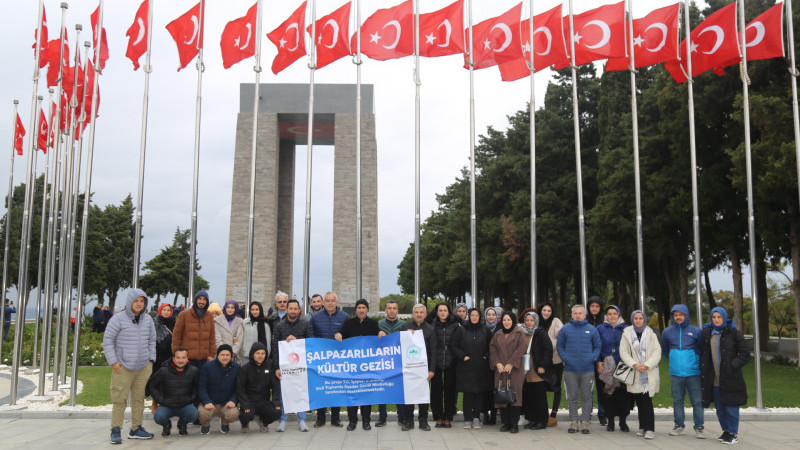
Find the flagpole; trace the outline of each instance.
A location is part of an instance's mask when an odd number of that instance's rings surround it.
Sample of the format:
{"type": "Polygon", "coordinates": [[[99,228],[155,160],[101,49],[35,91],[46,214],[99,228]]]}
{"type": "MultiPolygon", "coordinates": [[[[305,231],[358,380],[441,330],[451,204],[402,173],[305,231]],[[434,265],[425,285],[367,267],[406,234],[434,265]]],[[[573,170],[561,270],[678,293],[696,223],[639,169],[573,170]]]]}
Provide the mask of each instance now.
{"type": "Polygon", "coordinates": [[[421,237],[420,233],[421,223],[420,199],[421,195],[421,169],[420,165],[421,153],[420,149],[421,145],[420,133],[421,125],[421,108],[420,89],[421,83],[419,73],[419,0],[414,0],[414,33],[413,37],[414,41],[414,60],[415,106],[415,194],[414,245],[414,286],[415,304],[420,303],[420,251],[421,237]]]}
{"type": "MultiPolygon", "coordinates": [[[[35,215],[35,207],[36,173],[36,169],[38,165],[38,138],[40,126],[40,113],[43,96],[39,95],[37,99],[36,109],[37,115],[35,134],[32,132],[30,136],[31,140],[36,139],[33,148],[33,163],[31,169],[31,174],[32,184],[30,193],[31,215],[35,215]]],[[[37,366],[36,361],[37,347],[36,349],[38,329],[38,302],[37,305],[37,320],[34,326],[34,345],[31,360],[31,365],[34,370],[37,366]]],[[[30,255],[30,238],[32,235],[33,217],[32,217],[28,224],[28,232],[29,236],[25,251],[30,255]]],[[[25,280],[25,286],[30,286],[27,270],[25,280]]],[[[41,258],[40,254],[37,269],[40,273],[41,258]]],[[[43,180],[43,189],[46,190],[46,176],[43,180]]],[[[28,297],[25,304],[30,300],[30,295],[28,292],[28,297]]],[[[41,217],[45,218],[43,212],[41,217]]],[[[37,283],[37,290],[40,288],[37,283]]]]}
{"type": "MultiPolygon", "coordinates": [[[[50,154],[45,152],[45,168],[43,180],[43,191],[41,215],[39,250],[37,269],[37,289],[36,314],[36,320],[34,324],[34,340],[32,360],[33,368],[37,369],[37,361],[39,338],[39,332],[41,315],[42,287],[42,270],[44,259],[44,248],[46,237],[46,231],[45,227],[47,220],[47,214],[46,210],[48,191],[48,183],[50,159],[50,154]]],[[[52,98],[54,90],[50,87],[49,92],[50,117],[52,117],[52,98]]],[[[47,137],[46,135],[45,150],[48,146],[49,136],[49,128],[47,137]]],[[[41,123],[38,131],[37,129],[37,143],[39,134],[41,127],[41,123]]]]}
{"type": "Polygon", "coordinates": [[[697,179],[696,144],[695,118],[694,109],[692,64],[691,47],[691,30],[689,12],[689,0],[684,0],[684,19],[687,73],[685,74],[687,78],[689,119],[690,143],[690,155],[692,175],[693,228],[694,240],[695,278],[695,291],[697,315],[698,326],[702,326],[702,316],[701,281],[700,277],[701,271],[700,244],[699,215],[697,179]]]}
{"type": "Polygon", "coordinates": [[[535,72],[534,17],[534,9],[533,0],[529,0],[529,6],[530,10],[529,27],[530,57],[529,65],[530,73],[529,127],[530,129],[530,164],[531,182],[530,186],[531,206],[530,221],[531,281],[531,307],[536,308],[538,303],[537,298],[537,264],[536,241],[536,167],[535,154],[536,156],[535,115],[535,84],[534,76],[535,72]]]}
{"type": "MultiPolygon", "coordinates": [[[[46,294],[42,350],[42,363],[40,369],[38,396],[45,395],[46,374],[50,361],[50,345],[52,338],[53,307],[54,303],[54,287],[56,271],[56,247],[58,243],[58,237],[56,232],[58,228],[58,222],[57,213],[60,208],[60,192],[62,161],[65,157],[61,152],[61,110],[63,75],[63,41],[65,37],[65,31],[66,11],[68,7],[66,2],[62,2],[60,6],[62,10],[59,45],[58,82],[55,117],[54,139],[55,152],[53,156],[55,166],[53,171],[51,183],[54,193],[51,197],[48,218],[48,237],[47,262],[45,272],[46,294]]],[[[54,359],[53,368],[53,391],[57,390],[58,384],[55,374],[56,363],[54,359]]],[[[56,339],[58,339],[58,327],[56,327],[56,339]]],[[[54,351],[54,358],[57,358],[57,352],[54,351]]],[[[60,313],[57,318],[60,322],[60,313]]],[[[52,71],[52,66],[47,69],[52,71]]]]}
{"type": "Polygon", "coordinates": [[[134,255],[134,265],[132,279],[132,288],[139,288],[139,277],[141,254],[142,221],[143,213],[142,214],[144,189],[145,163],[149,106],[149,91],[150,73],[152,72],[151,59],[153,4],[155,0],[149,0],[148,5],[147,32],[147,47],[145,64],[143,68],[144,74],[144,87],[142,119],[140,143],[140,158],[137,196],[134,255]]]}
{"type": "Polygon", "coordinates": [[[80,332],[81,322],[84,318],[82,303],[84,292],[84,280],[88,234],[88,223],[90,207],[90,198],[93,163],[93,158],[98,102],[99,78],[101,74],[100,61],[100,55],[102,47],[104,0],[100,0],[96,34],[97,40],[94,50],[94,63],[90,65],[90,69],[95,71],[95,81],[92,87],[92,102],[91,106],[89,138],[87,153],[87,161],[84,194],[85,193],[84,205],[82,215],[80,249],[77,286],[77,307],[73,338],[73,356],[70,389],[70,406],[75,406],[77,389],[80,332]]]}
{"type": "MultiPolygon", "coordinates": [[[[312,169],[314,105],[314,77],[316,65],[315,55],[316,27],[316,1],[312,0],[311,6],[312,14],[311,26],[312,30],[308,67],[310,71],[309,96],[309,104],[307,138],[306,196],[305,215],[304,256],[303,283],[303,300],[308,299],[309,289],[310,255],[311,200],[311,183],[312,169]]],[[[308,301],[304,301],[305,312],[308,312],[308,301]]]]}
{"type": "Polygon", "coordinates": [[[583,305],[586,307],[588,298],[587,273],[587,267],[585,243],[585,223],[583,203],[581,150],[578,97],[577,88],[577,78],[575,56],[574,33],[573,1],[569,0],[569,19],[572,81],[573,106],[573,110],[576,162],[576,171],[578,202],[579,235],[580,255],[581,281],[581,290],[583,305]]]}
{"type": "MultiPolygon", "coordinates": [[[[12,128],[12,134],[11,157],[9,173],[9,185],[7,197],[7,212],[5,222],[6,227],[3,266],[2,290],[3,307],[0,311],[0,324],[5,324],[5,296],[7,289],[7,275],[10,233],[10,221],[13,202],[13,174],[16,152],[15,146],[16,128],[17,121],[19,100],[13,99],[14,111],[12,118],[13,127],[12,128]]],[[[4,340],[0,340],[0,352],[1,354],[4,340]]]]}
{"type": "MultiPolygon", "coordinates": [[[[357,27],[358,31],[356,35],[357,58],[356,65],[357,72],[356,95],[356,205],[356,294],[357,300],[363,298],[362,293],[362,222],[361,175],[361,132],[362,124],[361,109],[362,105],[361,94],[361,57],[360,10],[360,0],[356,0],[357,27]]],[[[419,86],[417,83],[417,106],[419,103],[419,86]]]]}
{"type": "MultiPolygon", "coordinates": [[[[796,68],[794,42],[793,21],[791,1],[785,1],[785,6],[786,10],[784,15],[787,19],[788,43],[790,62],[790,66],[789,71],[791,76],[792,96],[793,123],[795,142],[795,148],[797,169],[798,181],[798,196],[800,199],[800,114],[798,105],[797,82],[797,78],[800,74],[796,68]]],[[[796,309],[796,323],[800,323],[800,309],[796,309]]],[[[800,340],[798,340],[798,348],[800,351],[800,340]]]]}
{"type": "Polygon", "coordinates": [[[259,37],[256,41],[255,54],[255,63],[253,67],[255,74],[254,94],[253,103],[252,145],[251,149],[250,180],[250,194],[247,259],[246,282],[245,298],[246,314],[249,314],[250,306],[252,299],[254,243],[256,179],[258,114],[259,108],[260,74],[262,70],[260,63],[261,53],[261,21],[262,1],[258,0],[256,8],[256,36],[259,37]]]}
{"type": "MultiPolygon", "coordinates": [[[[14,346],[9,404],[16,405],[19,369],[22,350],[22,341],[24,334],[24,326],[25,308],[27,301],[27,288],[23,282],[27,273],[27,256],[26,251],[30,234],[29,227],[31,202],[26,194],[25,204],[23,210],[19,273],[17,282],[18,292],[17,304],[20,308],[17,313],[16,320],[14,346]]],[[[37,22],[36,45],[34,53],[34,71],[32,79],[33,83],[31,109],[31,135],[36,129],[35,125],[38,115],[36,110],[38,85],[40,74],[39,62],[41,50],[42,17],[44,9],[43,0],[39,0],[37,22]]],[[[31,165],[33,157],[35,139],[29,138],[26,180],[26,192],[32,192],[31,185],[31,165]]],[[[3,295],[3,309],[5,309],[4,290],[3,295]]],[[[16,120],[16,113],[13,119],[16,120]]]]}
{"type": "Polygon", "coordinates": [[[475,112],[474,89],[474,81],[473,34],[472,0],[468,0],[468,5],[469,27],[469,53],[468,57],[469,73],[470,97],[469,101],[470,109],[470,216],[470,238],[471,260],[471,297],[468,306],[471,308],[478,304],[477,273],[477,264],[476,255],[477,251],[476,236],[476,216],[475,193],[475,112]]]}
{"type": "Polygon", "coordinates": [[[191,227],[189,271],[189,278],[188,283],[189,291],[187,295],[187,299],[193,299],[196,257],[197,215],[199,180],[200,137],[202,97],[202,76],[204,71],[203,52],[202,44],[204,28],[204,0],[200,1],[200,22],[201,34],[198,38],[198,57],[196,65],[198,74],[197,81],[196,113],[195,124],[194,160],[193,169],[193,183],[191,227]]]}
{"type": "Polygon", "coordinates": [[[634,167],[635,189],[636,215],[637,251],[637,263],[639,310],[645,311],[643,238],[643,225],[641,203],[640,167],[639,146],[638,109],[636,82],[635,47],[633,40],[633,11],[632,6],[633,0],[626,0],[628,8],[629,23],[630,61],[629,69],[630,73],[631,87],[632,126],[633,136],[634,167]]]}

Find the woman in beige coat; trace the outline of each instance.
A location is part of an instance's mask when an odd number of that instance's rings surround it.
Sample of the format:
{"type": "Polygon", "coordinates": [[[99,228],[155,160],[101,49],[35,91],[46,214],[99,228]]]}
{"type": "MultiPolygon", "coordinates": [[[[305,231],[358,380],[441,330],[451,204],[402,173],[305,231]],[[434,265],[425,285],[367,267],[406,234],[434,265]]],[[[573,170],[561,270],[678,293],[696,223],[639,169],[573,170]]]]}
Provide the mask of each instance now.
{"type": "Polygon", "coordinates": [[[641,310],[632,312],[631,319],[632,325],[623,332],[620,344],[620,360],[633,369],[635,374],[632,383],[627,385],[627,390],[638,407],[639,429],[637,436],[642,436],[646,439],[654,439],[654,412],[652,398],[659,390],[660,384],[658,364],[661,358],[661,345],[654,331],[646,325],[645,316],[641,310]]]}
{"type": "Polygon", "coordinates": [[[516,325],[517,320],[514,314],[510,312],[504,312],[499,319],[498,329],[495,333],[490,346],[490,367],[495,372],[494,379],[495,388],[501,382],[505,385],[509,379],[516,395],[516,402],[509,404],[495,404],[496,408],[500,409],[502,423],[501,432],[519,433],[518,425],[522,402],[522,394],[525,372],[522,363],[522,357],[527,349],[527,339],[525,335],[516,325]]]}
{"type": "Polygon", "coordinates": [[[235,360],[241,352],[244,336],[243,319],[237,314],[238,304],[235,300],[226,300],[224,307],[223,314],[218,316],[214,319],[215,329],[215,336],[217,348],[221,345],[226,344],[230,345],[233,349],[232,353],[235,360]]]}

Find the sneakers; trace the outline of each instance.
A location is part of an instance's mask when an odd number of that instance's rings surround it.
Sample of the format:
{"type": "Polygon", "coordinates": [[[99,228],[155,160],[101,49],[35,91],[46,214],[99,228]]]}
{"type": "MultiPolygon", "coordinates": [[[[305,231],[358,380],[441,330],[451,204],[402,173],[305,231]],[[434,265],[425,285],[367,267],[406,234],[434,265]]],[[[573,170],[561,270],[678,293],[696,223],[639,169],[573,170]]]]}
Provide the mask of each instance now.
{"type": "Polygon", "coordinates": [[[728,433],[727,435],[722,441],[723,444],[735,444],[739,443],[737,435],[732,434],[728,433]]]}
{"type": "Polygon", "coordinates": [[[171,422],[170,424],[164,425],[162,427],[162,434],[161,432],[162,437],[169,437],[171,433],[171,422]]]}
{"type": "Polygon", "coordinates": [[[636,434],[636,436],[641,437],[643,437],[645,434],[645,430],[641,428],[640,428],[636,434]]]}
{"type": "Polygon", "coordinates": [[[577,433],[579,430],[579,422],[575,421],[571,421],[568,429],[568,433],[577,433]]]}
{"type": "Polygon", "coordinates": [[[706,436],[704,432],[704,427],[694,428],[695,436],[698,439],[706,439],[706,436]]]}
{"type": "Polygon", "coordinates": [[[223,424],[221,427],[220,431],[222,434],[226,434],[230,432],[230,430],[229,425],[223,424]]]}
{"type": "Polygon", "coordinates": [[[208,435],[210,432],[210,426],[201,426],[201,434],[204,435],[208,435]]]}
{"type": "Polygon", "coordinates": [[[129,439],[139,439],[143,440],[152,439],[154,436],[154,434],[147,432],[141,425],[135,430],[131,429],[128,436],[129,439]]]}
{"type": "Polygon", "coordinates": [[[386,425],[387,423],[385,418],[379,418],[375,425],[377,427],[382,427],[386,425]]]}
{"type": "Polygon", "coordinates": [[[318,415],[318,416],[313,426],[315,427],[313,428],[319,428],[325,426],[326,422],[325,416],[321,415],[318,415]]]}
{"type": "MultiPolygon", "coordinates": [[[[419,419],[419,429],[425,431],[430,431],[431,429],[427,421],[427,419],[419,419]]],[[[413,421],[412,423],[412,429],[413,427],[413,421]]]]}
{"type": "Polygon", "coordinates": [[[654,431],[646,431],[644,434],[644,439],[652,440],[655,436],[654,431]]]}
{"type": "Polygon", "coordinates": [[[685,427],[677,425],[675,425],[671,431],[669,433],[670,436],[677,436],[683,434],[685,430],[685,427]]]}
{"type": "Polygon", "coordinates": [[[475,429],[480,429],[483,427],[479,418],[475,418],[472,422],[472,428],[475,429]]]}
{"type": "Polygon", "coordinates": [[[249,431],[249,427],[247,425],[243,425],[241,428],[241,433],[243,434],[247,434],[249,431]]]}
{"type": "Polygon", "coordinates": [[[582,434],[590,434],[590,430],[589,427],[590,423],[587,421],[581,421],[580,424],[581,430],[580,430],[582,434]]]}
{"type": "Polygon", "coordinates": [[[183,437],[188,436],[187,425],[185,424],[180,424],[179,422],[178,427],[179,436],[183,437]]]}
{"type": "Polygon", "coordinates": [[[472,421],[469,421],[465,420],[464,422],[463,429],[471,429],[472,427],[472,421]]]}
{"type": "Polygon", "coordinates": [[[726,431],[724,431],[717,439],[718,441],[723,442],[729,435],[730,434],[726,431]]]}
{"type": "Polygon", "coordinates": [[[277,432],[284,432],[286,429],[286,421],[282,420],[281,420],[278,425],[276,429],[277,432]]]}
{"type": "Polygon", "coordinates": [[[259,421],[258,423],[259,427],[259,432],[264,433],[270,432],[267,424],[263,422],[259,421]]]}
{"type": "Polygon", "coordinates": [[[112,444],[121,444],[122,442],[120,427],[114,427],[111,429],[110,442],[112,444]]]}
{"type": "Polygon", "coordinates": [[[303,432],[307,432],[309,431],[309,427],[307,425],[305,420],[300,420],[299,423],[299,431],[303,432]]]}

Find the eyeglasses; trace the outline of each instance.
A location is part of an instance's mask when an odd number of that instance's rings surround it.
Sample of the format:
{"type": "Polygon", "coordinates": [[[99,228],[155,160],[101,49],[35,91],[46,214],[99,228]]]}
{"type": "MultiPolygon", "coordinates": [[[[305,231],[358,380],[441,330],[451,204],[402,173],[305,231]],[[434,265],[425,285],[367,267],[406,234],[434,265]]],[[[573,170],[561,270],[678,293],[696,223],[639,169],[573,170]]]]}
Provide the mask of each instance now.
{"type": "Polygon", "coordinates": [[[279,300],[275,302],[278,304],[285,304],[289,302],[286,300],[279,300]]]}

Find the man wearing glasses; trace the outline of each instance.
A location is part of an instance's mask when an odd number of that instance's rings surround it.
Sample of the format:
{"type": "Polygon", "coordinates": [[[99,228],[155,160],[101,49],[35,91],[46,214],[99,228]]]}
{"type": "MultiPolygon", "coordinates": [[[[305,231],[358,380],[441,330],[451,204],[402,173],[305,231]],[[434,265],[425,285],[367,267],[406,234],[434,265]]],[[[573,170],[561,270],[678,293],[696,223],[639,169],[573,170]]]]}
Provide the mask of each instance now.
{"type": "Polygon", "coordinates": [[[288,294],[282,291],[278,291],[275,296],[275,311],[268,317],[268,321],[271,330],[274,330],[276,323],[285,317],[287,313],[288,294]]]}

